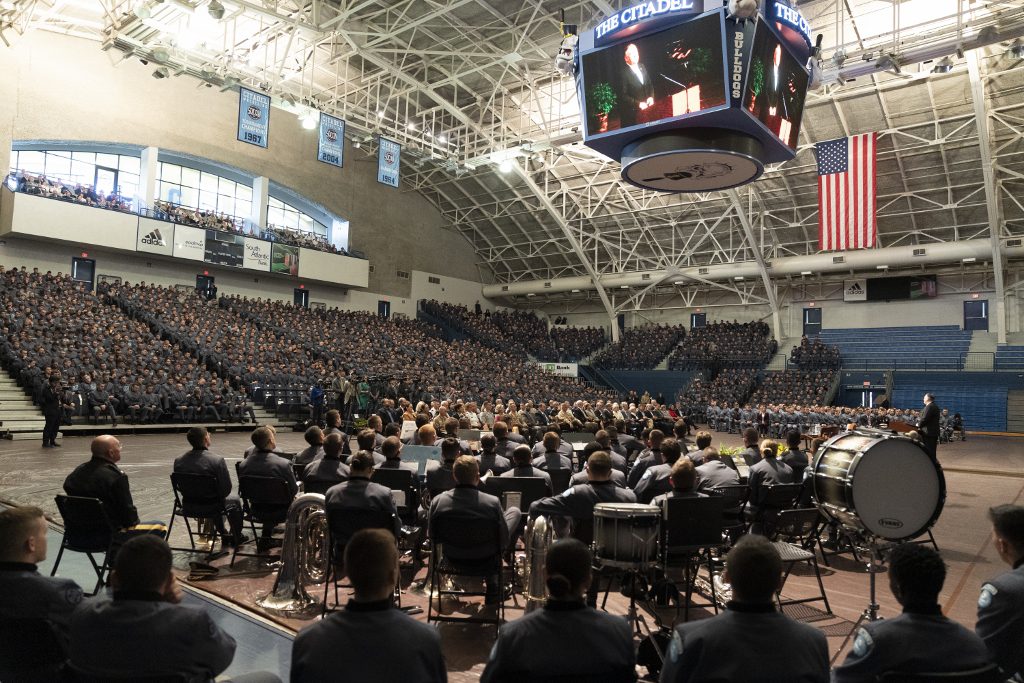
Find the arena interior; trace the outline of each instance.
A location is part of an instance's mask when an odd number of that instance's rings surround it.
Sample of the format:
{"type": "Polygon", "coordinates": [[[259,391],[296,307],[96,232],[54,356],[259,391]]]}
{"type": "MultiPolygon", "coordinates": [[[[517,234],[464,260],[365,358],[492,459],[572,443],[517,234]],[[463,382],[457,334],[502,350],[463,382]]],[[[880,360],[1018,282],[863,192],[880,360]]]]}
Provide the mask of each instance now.
{"type": "Polygon", "coordinates": [[[573,0],[0,0],[0,457],[0,679],[6,681],[1021,681],[1024,659],[1024,2],[1010,0],[573,0]]]}

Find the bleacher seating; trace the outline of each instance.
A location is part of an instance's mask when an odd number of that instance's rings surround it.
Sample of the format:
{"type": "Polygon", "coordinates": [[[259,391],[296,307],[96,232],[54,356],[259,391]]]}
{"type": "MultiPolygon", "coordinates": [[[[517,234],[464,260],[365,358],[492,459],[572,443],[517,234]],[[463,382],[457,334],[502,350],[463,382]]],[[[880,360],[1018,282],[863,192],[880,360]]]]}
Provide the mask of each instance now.
{"type": "Polygon", "coordinates": [[[1017,346],[1005,345],[997,348],[995,359],[994,370],[999,371],[1015,371],[1024,370],[1024,346],[1017,346]]]}
{"type": "Polygon", "coordinates": [[[822,330],[820,337],[823,343],[838,346],[841,354],[843,367],[847,369],[899,369],[904,368],[954,370],[960,369],[964,355],[969,350],[972,333],[954,325],[939,326],[835,329],[822,330]]]}
{"type": "Polygon", "coordinates": [[[970,431],[1006,431],[1006,410],[1008,390],[1004,387],[979,387],[964,383],[952,385],[916,384],[904,383],[893,389],[892,405],[897,408],[920,408],[923,394],[930,391],[936,395],[936,402],[951,415],[959,412],[963,417],[965,427],[970,431]]]}

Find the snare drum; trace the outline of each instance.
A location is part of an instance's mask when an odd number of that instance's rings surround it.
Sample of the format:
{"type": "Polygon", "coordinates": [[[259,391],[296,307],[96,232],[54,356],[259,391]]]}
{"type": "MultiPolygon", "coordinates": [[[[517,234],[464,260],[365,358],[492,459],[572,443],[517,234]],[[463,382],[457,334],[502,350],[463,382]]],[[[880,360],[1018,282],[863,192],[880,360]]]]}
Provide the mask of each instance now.
{"type": "Polygon", "coordinates": [[[924,449],[922,445],[908,438],[864,428],[835,436],[823,445],[816,456],[812,468],[814,495],[821,511],[827,516],[847,526],[856,528],[883,539],[896,541],[914,538],[924,533],[934,525],[942,510],[946,495],[945,480],[940,466],[924,449]]]}
{"type": "Polygon", "coordinates": [[[594,507],[593,520],[594,555],[599,564],[613,567],[632,568],[648,565],[656,561],[661,515],[661,509],[653,505],[626,503],[599,503],[594,507]]]}

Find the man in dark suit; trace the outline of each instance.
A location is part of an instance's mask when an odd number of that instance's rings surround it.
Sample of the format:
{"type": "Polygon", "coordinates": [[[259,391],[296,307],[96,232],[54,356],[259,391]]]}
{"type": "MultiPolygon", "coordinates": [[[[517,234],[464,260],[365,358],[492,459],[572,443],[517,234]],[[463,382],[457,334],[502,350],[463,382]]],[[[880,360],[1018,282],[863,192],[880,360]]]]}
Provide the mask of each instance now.
{"type": "Polygon", "coordinates": [[[45,419],[45,424],[43,432],[43,448],[59,447],[55,440],[59,430],[62,408],[62,398],[63,390],[60,377],[55,375],[50,377],[47,385],[43,388],[40,407],[45,419]]]}
{"type": "MultiPolygon", "coordinates": [[[[503,511],[498,497],[479,491],[479,466],[475,457],[463,454],[457,458],[453,466],[453,474],[456,484],[455,488],[435,496],[431,502],[429,517],[429,532],[432,539],[439,521],[449,518],[456,519],[472,518],[493,520],[498,528],[500,549],[503,553],[515,540],[521,518],[521,511],[514,506],[503,511]]],[[[446,543],[444,547],[445,559],[457,562],[462,561],[469,562],[488,559],[495,550],[491,547],[462,547],[446,543]]],[[[500,601],[500,576],[491,576],[486,579],[487,603],[500,601]]]]}
{"type": "MultiPolygon", "coordinates": [[[[210,453],[211,438],[207,429],[203,427],[192,427],[187,434],[187,439],[192,449],[174,460],[173,471],[177,473],[212,475],[216,477],[220,500],[215,502],[222,502],[227,516],[230,529],[230,543],[237,544],[242,542],[242,512],[240,500],[237,495],[231,495],[232,486],[225,459],[221,456],[210,453]]],[[[218,515],[215,519],[217,530],[223,537],[227,537],[222,518],[218,515]]]]}
{"type": "Polygon", "coordinates": [[[940,418],[941,410],[939,406],[935,403],[933,394],[927,392],[923,398],[924,408],[921,412],[918,422],[918,430],[925,448],[933,458],[937,456],[937,445],[939,437],[940,427],[940,418]]]}
{"type": "Polygon", "coordinates": [[[636,124],[639,113],[644,111],[654,103],[654,88],[646,68],[640,61],[638,48],[635,44],[631,43],[626,46],[624,55],[625,67],[621,72],[621,90],[622,102],[618,108],[620,117],[620,127],[624,128],[636,124]]]}

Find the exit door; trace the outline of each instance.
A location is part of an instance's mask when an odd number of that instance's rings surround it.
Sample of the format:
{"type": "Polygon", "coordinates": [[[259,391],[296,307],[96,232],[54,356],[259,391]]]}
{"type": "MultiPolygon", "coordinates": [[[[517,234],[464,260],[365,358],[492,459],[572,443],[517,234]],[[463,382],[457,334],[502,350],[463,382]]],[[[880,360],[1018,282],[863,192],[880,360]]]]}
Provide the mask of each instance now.
{"type": "Polygon", "coordinates": [[[964,323],[963,328],[965,331],[976,330],[989,331],[988,316],[988,300],[973,300],[964,302],[964,323]]]}
{"type": "Polygon", "coordinates": [[[390,317],[391,309],[390,301],[380,300],[378,302],[378,316],[386,319],[390,317]]]}
{"type": "Polygon", "coordinates": [[[309,290],[302,288],[295,288],[293,291],[293,303],[297,306],[307,309],[309,308],[309,290]]]}
{"type": "Polygon", "coordinates": [[[820,334],[822,327],[822,310],[819,308],[805,308],[803,311],[803,334],[808,337],[812,336],[816,336],[820,334]]]}
{"type": "Polygon", "coordinates": [[[86,258],[72,258],[71,276],[73,281],[80,284],[86,291],[92,291],[94,287],[95,277],[95,260],[86,258]]]}
{"type": "Polygon", "coordinates": [[[697,329],[702,328],[706,326],[706,313],[691,313],[691,329],[697,329]]]}

